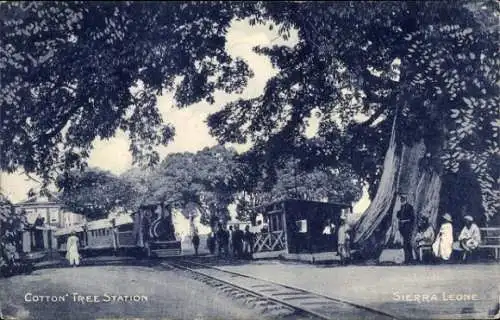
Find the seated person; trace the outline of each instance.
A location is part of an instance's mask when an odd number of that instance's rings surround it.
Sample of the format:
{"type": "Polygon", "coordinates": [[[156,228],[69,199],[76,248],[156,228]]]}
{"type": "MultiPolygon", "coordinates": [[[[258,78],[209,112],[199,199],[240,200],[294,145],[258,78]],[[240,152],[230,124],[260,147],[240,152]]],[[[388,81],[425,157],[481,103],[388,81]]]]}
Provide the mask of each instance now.
{"type": "Polygon", "coordinates": [[[331,219],[327,219],[326,224],[326,225],[323,230],[322,234],[325,235],[331,235],[335,233],[336,226],[331,221],[331,219]]]}
{"type": "Polygon", "coordinates": [[[431,247],[434,241],[435,235],[432,225],[429,222],[428,217],[423,216],[418,227],[418,231],[415,237],[415,247],[418,259],[421,261],[423,260],[423,251],[419,249],[426,247],[431,247]]]}
{"type": "Polygon", "coordinates": [[[480,229],[474,222],[473,216],[467,215],[464,217],[465,225],[461,231],[458,240],[458,244],[454,244],[454,249],[461,251],[470,252],[474,251],[479,245],[481,241],[480,229]]]}

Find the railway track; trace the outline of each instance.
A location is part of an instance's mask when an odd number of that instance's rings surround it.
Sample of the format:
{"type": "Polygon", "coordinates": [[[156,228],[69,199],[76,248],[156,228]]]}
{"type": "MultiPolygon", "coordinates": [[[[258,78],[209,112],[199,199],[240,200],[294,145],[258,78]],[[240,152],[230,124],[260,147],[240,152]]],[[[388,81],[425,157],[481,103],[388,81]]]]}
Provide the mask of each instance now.
{"type": "Polygon", "coordinates": [[[187,260],[179,260],[160,263],[163,267],[180,270],[187,276],[220,290],[236,300],[241,300],[251,307],[258,309],[264,315],[280,318],[297,319],[374,319],[380,320],[395,319],[395,317],[380,311],[346,301],[325,296],[297,288],[221,269],[209,265],[187,260]]]}

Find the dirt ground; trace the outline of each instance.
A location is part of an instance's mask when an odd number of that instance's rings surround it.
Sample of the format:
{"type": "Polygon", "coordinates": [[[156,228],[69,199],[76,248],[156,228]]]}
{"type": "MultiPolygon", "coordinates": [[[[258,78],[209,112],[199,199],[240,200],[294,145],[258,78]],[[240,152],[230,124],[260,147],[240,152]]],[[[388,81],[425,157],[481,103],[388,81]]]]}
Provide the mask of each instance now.
{"type": "Polygon", "coordinates": [[[398,317],[418,319],[443,318],[456,319],[485,315],[496,306],[500,298],[500,263],[484,264],[387,266],[312,266],[308,264],[273,261],[255,262],[245,265],[221,266],[221,268],[254,276],[268,280],[287,284],[332,297],[340,298],[390,313],[398,317]]]}
{"type": "Polygon", "coordinates": [[[260,317],[249,309],[237,304],[219,292],[201,283],[182,276],[174,272],[146,267],[114,266],[87,267],[52,269],[39,270],[30,275],[17,276],[0,280],[0,306],[4,316],[19,319],[53,320],[58,319],[124,319],[128,318],[141,319],[195,319],[199,320],[220,319],[256,319],[260,317]],[[62,301],[44,301],[53,297],[62,301]],[[39,296],[51,296],[46,298],[39,296]]]}

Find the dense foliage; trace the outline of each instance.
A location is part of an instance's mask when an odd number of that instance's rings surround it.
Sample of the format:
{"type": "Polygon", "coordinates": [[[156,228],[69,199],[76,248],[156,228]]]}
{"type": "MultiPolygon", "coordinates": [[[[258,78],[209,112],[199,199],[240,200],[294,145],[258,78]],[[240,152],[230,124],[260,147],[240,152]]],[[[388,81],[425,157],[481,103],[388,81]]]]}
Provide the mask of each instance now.
{"type": "Polygon", "coordinates": [[[168,155],[156,168],[148,170],[132,169],[121,176],[134,186],[137,196],[134,201],[136,207],[142,204],[159,201],[168,203],[174,207],[182,210],[186,217],[200,211],[203,223],[208,224],[212,216],[225,220],[229,219],[228,205],[234,200],[233,195],[236,188],[233,178],[233,173],[237,169],[236,151],[219,146],[210,148],[206,148],[195,153],[177,153],[168,155]]]}
{"type": "Polygon", "coordinates": [[[186,106],[204,99],[212,103],[215,89],[231,92],[242,90],[251,71],[243,61],[231,58],[225,51],[225,32],[240,7],[227,2],[169,3],[124,2],[94,3],[75,1],[71,2],[1,2],[0,7],[0,72],[1,76],[0,101],[1,170],[11,172],[19,169],[42,176],[45,182],[58,172],[85,165],[81,160],[88,157],[93,139],[112,137],[119,128],[130,136],[130,150],[136,161],[142,163],[155,163],[160,160],[153,146],[171,141],[175,128],[163,122],[156,105],[156,96],[164,90],[173,90],[179,107],[186,106]]]}
{"type": "Polygon", "coordinates": [[[27,223],[24,212],[16,212],[15,208],[7,198],[0,194],[0,276],[5,276],[14,274],[18,272],[22,272],[25,265],[20,260],[20,255],[22,251],[21,238],[21,233],[24,229],[27,223]]]}
{"type": "Polygon", "coordinates": [[[92,168],[84,171],[75,170],[58,177],[56,183],[57,187],[61,190],[59,198],[64,204],[66,208],[72,212],[83,214],[88,220],[92,220],[106,218],[109,213],[115,210],[121,210],[126,211],[133,207],[133,200],[136,195],[136,191],[131,183],[106,171],[92,168]]]}

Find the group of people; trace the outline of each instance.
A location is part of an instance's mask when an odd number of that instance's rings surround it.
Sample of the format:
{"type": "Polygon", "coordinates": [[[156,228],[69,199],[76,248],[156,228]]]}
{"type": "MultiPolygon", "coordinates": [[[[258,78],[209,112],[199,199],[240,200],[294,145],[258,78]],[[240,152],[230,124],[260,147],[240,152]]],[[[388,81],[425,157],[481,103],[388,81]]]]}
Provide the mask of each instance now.
{"type": "MultiPolygon", "coordinates": [[[[217,250],[218,256],[227,256],[231,255],[238,258],[251,257],[253,250],[254,234],[250,231],[250,227],[247,225],[244,231],[240,229],[239,225],[231,226],[226,229],[222,223],[219,223],[215,231],[210,233],[207,239],[207,246],[211,254],[215,254],[217,250]]],[[[195,231],[192,238],[192,243],[195,251],[195,255],[198,255],[200,240],[199,236],[196,230],[195,231]]]]}
{"type": "Polygon", "coordinates": [[[419,222],[414,240],[412,242],[412,233],[415,216],[413,207],[407,201],[406,196],[402,195],[400,198],[401,202],[401,207],[397,214],[399,230],[403,241],[403,246],[405,257],[405,262],[408,263],[413,259],[414,253],[418,260],[422,261],[425,250],[420,249],[431,247],[433,256],[442,261],[449,261],[454,251],[464,253],[463,257],[477,249],[481,241],[481,236],[479,228],[470,214],[463,217],[464,221],[464,226],[459,235],[457,240],[455,241],[453,233],[452,216],[448,213],[442,214],[440,228],[437,235],[427,216],[423,216],[419,222]]]}

